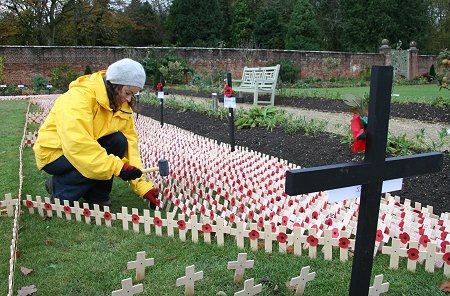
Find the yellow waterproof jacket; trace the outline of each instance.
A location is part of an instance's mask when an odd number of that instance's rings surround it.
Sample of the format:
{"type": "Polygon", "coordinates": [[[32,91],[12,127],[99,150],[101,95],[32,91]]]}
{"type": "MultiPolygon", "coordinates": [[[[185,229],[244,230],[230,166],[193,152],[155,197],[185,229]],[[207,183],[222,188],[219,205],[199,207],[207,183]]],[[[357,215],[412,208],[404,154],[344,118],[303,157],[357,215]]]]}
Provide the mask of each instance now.
{"type": "MultiPolygon", "coordinates": [[[[33,147],[38,168],[41,170],[44,166],[64,155],[73,166],[86,178],[100,180],[107,180],[114,176],[118,176],[125,162],[142,170],[142,163],[138,148],[138,138],[135,130],[133,112],[127,101],[122,105],[120,110],[114,113],[110,106],[103,78],[107,71],[101,71],[96,73],[80,77],[69,85],[69,90],[58,98],[38,132],[38,137],[33,147]],[[118,131],[122,132],[128,141],[128,147],[123,160],[116,156],[107,154],[105,149],[96,141],[100,138],[118,131]]],[[[144,175],[137,179],[130,181],[133,191],[141,197],[147,193],[155,185],[151,182],[147,182],[144,175]]]]}

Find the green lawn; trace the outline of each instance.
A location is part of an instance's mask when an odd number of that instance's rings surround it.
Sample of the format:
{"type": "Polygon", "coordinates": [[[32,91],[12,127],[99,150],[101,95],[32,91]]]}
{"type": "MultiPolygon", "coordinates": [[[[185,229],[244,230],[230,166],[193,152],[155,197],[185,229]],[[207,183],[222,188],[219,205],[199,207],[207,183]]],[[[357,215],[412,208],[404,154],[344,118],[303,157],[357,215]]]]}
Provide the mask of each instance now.
{"type": "MultiPolygon", "coordinates": [[[[431,104],[436,97],[442,96],[444,97],[449,95],[447,90],[443,90],[439,91],[439,87],[436,85],[402,85],[393,87],[392,95],[392,102],[399,103],[407,103],[407,102],[431,104]]],[[[346,94],[351,94],[357,96],[369,96],[370,86],[366,87],[351,87],[329,88],[291,88],[283,89],[278,91],[280,95],[315,97],[323,97],[333,99],[344,99],[346,94]]]]}
{"type": "MultiPolygon", "coordinates": [[[[263,292],[257,295],[293,295],[286,287],[291,278],[298,276],[302,267],[311,266],[310,272],[316,272],[316,279],[308,284],[304,295],[338,295],[347,294],[351,270],[351,262],[343,263],[338,260],[338,250],[335,249],[333,261],[325,261],[320,250],[316,260],[309,259],[305,251],[303,256],[277,253],[267,254],[263,250],[251,251],[247,244],[245,250],[239,250],[229,236],[225,240],[225,248],[203,243],[201,236],[199,243],[190,242],[189,234],[186,242],[165,236],[159,237],[153,232],[149,235],[122,230],[121,222],[113,221],[113,227],[109,228],[57,218],[43,219],[38,215],[29,215],[27,208],[23,207],[18,245],[21,256],[16,260],[14,296],[21,287],[35,285],[39,291],[35,295],[108,295],[121,287],[121,280],[134,276],[134,271],[127,270],[127,262],[136,260],[136,252],[146,251],[148,258],[154,258],[155,266],[146,268],[146,275],[143,281],[144,291],[141,295],[184,295],[184,288],[175,286],[176,279],[185,275],[185,267],[195,264],[195,271],[204,271],[204,278],[195,285],[195,295],[211,296],[222,290],[227,296],[243,289],[243,284],[233,284],[233,271],[227,269],[227,262],[236,260],[239,252],[248,252],[247,258],[255,261],[254,268],[246,270],[244,279],[255,278],[255,284],[263,283],[263,292]],[[20,272],[20,266],[33,269],[32,273],[25,275],[20,272]]],[[[15,197],[18,191],[19,145],[25,120],[27,101],[0,102],[2,113],[0,124],[2,171],[0,178],[0,188],[6,193],[11,192],[15,197]]],[[[416,273],[406,271],[406,261],[402,261],[398,270],[389,270],[389,256],[377,255],[374,261],[373,275],[384,274],[385,280],[390,282],[390,290],[386,295],[446,295],[436,287],[446,279],[441,268],[434,273],[425,272],[423,265],[418,265],[416,273]]],[[[24,177],[23,194],[47,196],[43,185],[47,175],[37,172],[31,148],[27,147],[24,152],[24,177]]],[[[6,295],[9,264],[9,245],[11,238],[11,218],[0,216],[0,295],[6,295]]],[[[132,208],[145,209],[145,204],[135,196],[124,182],[117,178],[114,183],[111,212],[119,212],[122,205],[132,208]]],[[[31,125],[30,131],[38,127],[31,125]]],[[[273,249],[278,250],[275,243],[273,249]]]]}

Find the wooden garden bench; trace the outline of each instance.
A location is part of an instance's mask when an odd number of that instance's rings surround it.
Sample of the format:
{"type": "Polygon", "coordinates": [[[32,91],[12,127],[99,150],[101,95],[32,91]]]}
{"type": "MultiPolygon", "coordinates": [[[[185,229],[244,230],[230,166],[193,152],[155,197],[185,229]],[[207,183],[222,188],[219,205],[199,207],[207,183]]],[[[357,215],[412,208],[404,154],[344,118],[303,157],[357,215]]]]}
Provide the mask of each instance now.
{"type": "Polygon", "coordinates": [[[239,93],[239,97],[242,97],[242,93],[254,93],[254,105],[258,105],[260,103],[274,105],[276,86],[280,68],[280,64],[275,66],[267,67],[244,67],[242,79],[238,80],[233,80],[233,90],[239,93]],[[270,101],[258,99],[259,93],[270,93],[271,95],[270,101]]]}

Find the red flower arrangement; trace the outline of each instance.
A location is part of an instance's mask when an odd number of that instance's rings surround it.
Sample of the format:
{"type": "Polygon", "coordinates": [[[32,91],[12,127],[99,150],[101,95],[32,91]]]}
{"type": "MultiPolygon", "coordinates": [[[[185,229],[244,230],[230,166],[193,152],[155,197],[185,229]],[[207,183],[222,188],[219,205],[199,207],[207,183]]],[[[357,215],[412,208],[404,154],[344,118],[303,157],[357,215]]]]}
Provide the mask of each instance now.
{"type": "Polygon", "coordinates": [[[286,243],[287,239],[287,235],[285,233],[281,232],[280,232],[276,238],[279,243],[286,243]]]}
{"type": "Polygon", "coordinates": [[[110,213],[111,212],[105,212],[103,216],[106,221],[107,221],[111,220],[112,216],[110,213]]]}
{"type": "Polygon", "coordinates": [[[29,200],[27,200],[26,203],[27,208],[33,208],[34,206],[33,202],[29,200]]]}
{"type": "Polygon", "coordinates": [[[229,97],[231,97],[233,92],[232,87],[227,84],[226,84],[224,88],[224,96],[229,97]]]}
{"type": "Polygon", "coordinates": [[[343,249],[347,249],[350,243],[350,240],[349,239],[345,237],[341,237],[339,240],[339,247],[343,249]]]}
{"type": "Polygon", "coordinates": [[[251,240],[255,240],[259,238],[259,232],[255,230],[251,230],[249,233],[249,237],[251,240]]]}
{"type": "Polygon", "coordinates": [[[351,107],[351,111],[354,113],[353,117],[351,121],[351,130],[352,136],[354,140],[352,147],[352,152],[356,153],[365,151],[366,145],[366,131],[368,122],[367,111],[367,103],[363,97],[359,98],[351,95],[347,95],[344,102],[351,107]]]}
{"type": "Polygon", "coordinates": [[[71,210],[70,206],[64,206],[63,211],[64,209],[64,213],[69,214],[71,214],[71,210]]]}
{"type": "Polygon", "coordinates": [[[447,252],[449,253],[445,253],[443,256],[443,259],[446,264],[449,265],[450,265],[450,252],[447,252]]]}
{"type": "Polygon", "coordinates": [[[403,233],[401,233],[399,237],[402,243],[405,244],[409,242],[410,238],[409,234],[405,232],[403,233]]]}
{"type": "Polygon", "coordinates": [[[307,238],[307,242],[308,242],[310,246],[314,247],[318,245],[318,241],[319,242],[317,238],[312,235],[309,235],[307,238]]]}
{"type": "Polygon", "coordinates": [[[212,228],[210,224],[206,224],[202,225],[202,231],[205,233],[210,233],[212,232],[212,228]]]}
{"type": "Polygon", "coordinates": [[[91,211],[87,208],[86,207],[83,211],[83,215],[86,217],[89,217],[91,215],[91,211]]]}
{"type": "Polygon", "coordinates": [[[44,206],[45,210],[49,211],[52,210],[52,205],[49,203],[45,203],[44,206]]]}
{"type": "Polygon", "coordinates": [[[154,217],[153,222],[155,226],[160,227],[162,226],[162,220],[158,217],[154,217]]]}
{"type": "Polygon", "coordinates": [[[140,219],[138,215],[136,214],[132,214],[132,223],[134,224],[138,224],[140,219]]]}
{"type": "Polygon", "coordinates": [[[162,91],[163,87],[162,81],[161,83],[160,81],[157,85],[157,91],[162,91]]]}
{"type": "Polygon", "coordinates": [[[414,248],[409,248],[411,249],[408,249],[407,253],[409,261],[410,260],[417,260],[419,257],[419,253],[418,249],[414,248]]]}

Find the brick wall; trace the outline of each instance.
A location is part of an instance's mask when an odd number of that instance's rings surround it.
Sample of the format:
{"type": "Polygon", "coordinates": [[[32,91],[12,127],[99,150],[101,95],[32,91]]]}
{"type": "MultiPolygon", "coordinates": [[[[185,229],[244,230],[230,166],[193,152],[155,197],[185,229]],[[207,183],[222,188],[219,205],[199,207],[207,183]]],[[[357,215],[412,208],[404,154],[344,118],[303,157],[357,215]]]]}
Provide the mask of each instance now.
{"type": "MultiPolygon", "coordinates": [[[[152,52],[153,56],[164,57],[170,50],[176,55],[186,60],[197,72],[206,77],[214,71],[220,70],[226,73],[230,72],[234,78],[240,78],[244,66],[265,66],[282,59],[289,60],[301,67],[299,78],[304,79],[311,77],[326,79],[334,76],[349,77],[359,77],[362,70],[373,65],[384,65],[386,60],[385,53],[358,53],[310,51],[276,50],[256,50],[204,48],[184,48],[150,47],[131,48],[119,47],[77,47],[49,46],[0,46],[0,56],[5,56],[5,84],[31,84],[32,77],[38,74],[47,77],[51,77],[51,70],[57,66],[66,65],[69,71],[75,71],[82,74],[87,64],[94,71],[104,69],[113,62],[125,57],[129,57],[138,60],[146,56],[147,52],[152,52]],[[337,67],[332,67],[325,61],[332,60],[340,62],[337,67]]],[[[423,56],[417,55],[417,62],[418,75],[427,72],[432,63],[435,63],[436,57],[432,56],[423,56]]]]}

